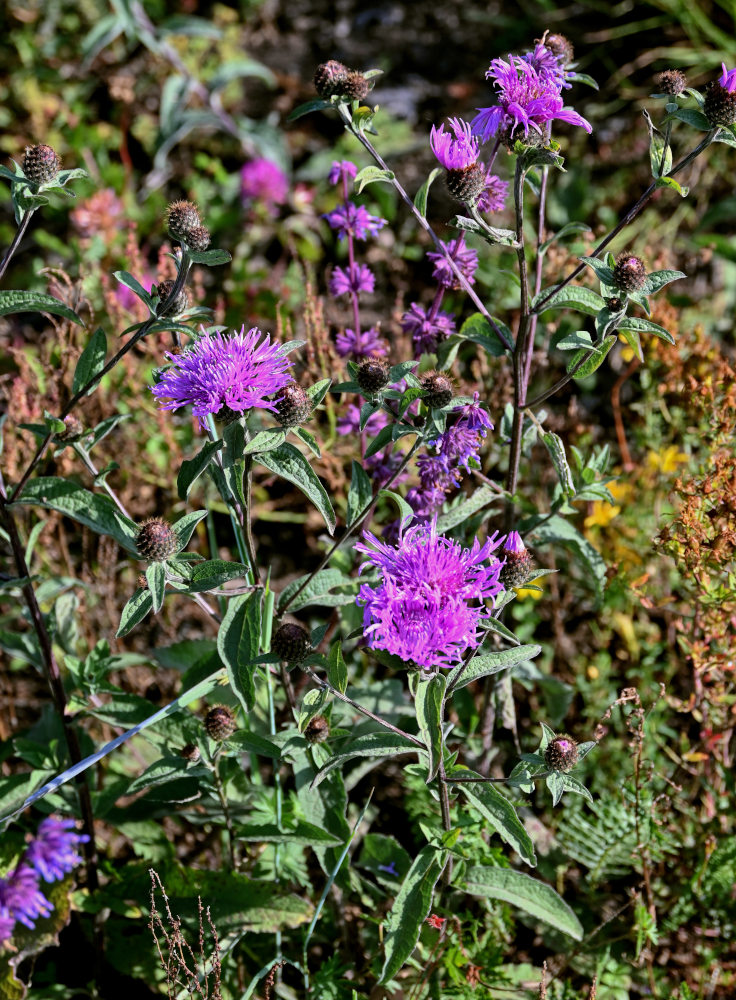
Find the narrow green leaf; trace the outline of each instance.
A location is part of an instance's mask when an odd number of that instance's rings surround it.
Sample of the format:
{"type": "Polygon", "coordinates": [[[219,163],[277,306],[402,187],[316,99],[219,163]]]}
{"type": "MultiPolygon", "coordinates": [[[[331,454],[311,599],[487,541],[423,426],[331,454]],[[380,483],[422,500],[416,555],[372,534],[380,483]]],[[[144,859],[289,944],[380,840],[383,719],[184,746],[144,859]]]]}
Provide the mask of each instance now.
{"type": "Polygon", "coordinates": [[[418,190],[414,199],[414,204],[420,215],[424,218],[426,217],[428,197],[429,190],[433,182],[443,172],[441,167],[434,167],[425,181],[418,190]]]}
{"type": "Polygon", "coordinates": [[[298,725],[299,731],[303,733],[311,720],[321,713],[329,697],[329,693],[327,689],[321,686],[307,691],[302,700],[299,714],[298,725]]]}
{"type": "MultiPolygon", "coordinates": [[[[513,848],[526,863],[532,867],[536,865],[536,859],[533,842],[519,818],[512,804],[491,783],[460,781],[452,786],[459,789],[497,833],[513,848]]],[[[464,767],[454,767],[447,777],[481,777],[477,773],[464,767]]]]}
{"type": "Polygon", "coordinates": [[[261,612],[260,595],[250,594],[229,598],[227,610],[219,629],[217,639],[217,648],[221,659],[226,667],[230,684],[246,711],[250,711],[255,703],[255,689],[254,678],[255,666],[252,662],[258,655],[259,647],[261,612]]]}
{"type": "Polygon", "coordinates": [[[346,518],[347,526],[351,525],[372,500],[372,483],[362,466],[357,460],[353,460],[351,482],[348,493],[346,518]]]}
{"type": "Polygon", "coordinates": [[[197,525],[203,518],[207,516],[207,510],[199,510],[184,515],[172,525],[173,530],[177,538],[179,551],[183,550],[189,542],[193,532],[197,525]]]}
{"type": "Polygon", "coordinates": [[[269,740],[259,735],[243,729],[239,729],[229,737],[228,744],[245,752],[254,753],[260,756],[270,757],[278,760],[281,756],[281,749],[269,740]]]}
{"type": "MultiPolygon", "coordinates": [[[[606,305],[603,297],[593,290],[585,287],[569,285],[554,294],[540,307],[542,311],[553,309],[570,308],[588,315],[594,316],[606,305]]],[[[542,301],[549,293],[550,289],[545,289],[533,300],[533,309],[538,312],[537,303],[542,301]]]]}
{"type": "Polygon", "coordinates": [[[287,605],[293,611],[312,604],[322,604],[326,606],[336,606],[353,601],[356,591],[357,581],[336,569],[325,569],[315,574],[303,590],[299,589],[309,578],[309,574],[304,575],[286,586],[279,596],[278,607],[281,612],[287,605]],[[338,587],[342,590],[351,591],[347,595],[331,594],[332,590],[338,587]],[[292,597],[298,590],[300,595],[292,601],[292,597]]]}
{"type": "MultiPolygon", "coordinates": [[[[597,344],[594,349],[595,353],[576,370],[573,377],[576,379],[582,379],[587,377],[593,373],[598,369],[617,340],[617,336],[607,336],[601,344],[597,344]]],[[[572,372],[579,363],[582,358],[589,352],[585,350],[581,350],[576,353],[567,365],[567,371],[572,372]]]]}
{"type": "Polygon", "coordinates": [[[6,290],[8,291],[0,291],[0,316],[26,312],[41,312],[59,316],[69,320],[81,326],[85,326],[84,322],[74,311],[59,300],[47,294],[31,291],[6,290]]]}
{"type": "Polygon", "coordinates": [[[113,272],[113,276],[122,284],[128,288],[152,311],[153,299],[151,293],[147,291],[135,277],[125,270],[113,272]]]}
{"type": "Polygon", "coordinates": [[[375,437],[368,443],[364,457],[369,458],[383,449],[387,444],[393,440],[393,426],[389,424],[381,429],[375,437]]]}
{"type": "Polygon", "coordinates": [[[500,621],[496,618],[490,617],[479,622],[480,628],[502,636],[517,646],[521,645],[520,641],[514,633],[510,630],[500,621]]]}
{"type": "Polygon", "coordinates": [[[340,838],[313,824],[302,820],[286,831],[282,830],[275,824],[248,824],[237,827],[237,840],[281,844],[318,845],[332,845],[341,843],[340,838]]]}
{"type": "Polygon", "coordinates": [[[312,787],[319,785],[328,774],[348,761],[355,758],[373,758],[394,757],[400,754],[422,752],[419,747],[397,734],[380,732],[367,734],[354,739],[351,743],[340,752],[329,758],[326,763],[322,765],[314,777],[312,787]]]}
{"type": "Polygon", "coordinates": [[[327,677],[332,686],[344,694],[348,685],[348,680],[347,667],[342,653],[341,642],[338,640],[331,646],[328,658],[328,670],[327,677]]]}
{"type": "Polygon", "coordinates": [[[478,344],[490,355],[494,357],[500,357],[504,355],[506,349],[485,316],[480,313],[474,313],[466,319],[459,330],[458,335],[465,340],[478,344]]]}
{"type": "Polygon", "coordinates": [[[584,256],[579,258],[580,262],[592,269],[602,284],[613,287],[615,287],[612,268],[601,260],[595,257],[588,257],[584,256]]]}
{"type": "Polygon", "coordinates": [[[568,498],[575,496],[576,491],[571,469],[568,464],[563,441],[557,434],[547,432],[542,435],[542,440],[549,453],[555,468],[564,495],[568,498]]]}
{"type": "Polygon", "coordinates": [[[306,458],[298,449],[287,441],[281,447],[257,456],[259,462],[275,473],[298,487],[314,505],[323,517],[331,534],[335,531],[336,517],[328,495],[319,479],[306,458]]]}
{"type": "Polygon", "coordinates": [[[227,251],[222,249],[211,249],[204,251],[195,251],[189,248],[188,255],[193,263],[209,266],[214,266],[223,265],[230,262],[232,258],[231,254],[227,251]]]}
{"type": "Polygon", "coordinates": [[[255,454],[272,450],[279,447],[285,442],[288,432],[282,428],[269,428],[258,433],[246,444],[243,450],[243,454],[255,454]]]}
{"type": "Polygon", "coordinates": [[[139,529],[135,523],[123,515],[108,497],[95,494],[88,491],[70,481],[55,477],[37,477],[26,484],[20,497],[13,505],[37,505],[57,511],[69,517],[101,534],[109,535],[114,538],[131,554],[138,556],[135,542],[139,529]]]}
{"type": "Polygon", "coordinates": [[[442,721],[442,708],[447,679],[445,674],[438,674],[428,680],[420,677],[415,698],[415,707],[417,720],[421,737],[429,749],[429,758],[427,783],[431,782],[435,777],[442,759],[443,737],[441,725],[442,721]]]}
{"type": "Polygon", "coordinates": [[[127,634],[138,624],[146,618],[153,608],[153,599],[150,589],[137,589],[128,601],[123,609],[119,626],[115,637],[121,637],[127,634]]]}
{"type": "Polygon", "coordinates": [[[380,489],[376,497],[387,497],[395,502],[398,508],[401,522],[400,526],[402,530],[409,524],[414,517],[414,511],[407,501],[397,493],[388,489],[380,489]]]}
{"type": "Polygon", "coordinates": [[[495,674],[512,666],[516,663],[532,659],[541,652],[541,646],[534,644],[522,644],[513,648],[477,656],[472,658],[455,688],[463,688],[479,678],[495,674]]]}
{"type": "Polygon", "coordinates": [[[163,563],[159,562],[152,562],[146,569],[145,574],[148,585],[149,592],[152,598],[152,609],[155,615],[161,608],[164,601],[166,586],[166,571],[163,563]]]}
{"type": "Polygon", "coordinates": [[[191,593],[211,591],[234,579],[245,578],[250,578],[250,570],[245,564],[216,559],[195,564],[191,572],[191,577],[186,590],[191,593]]]}
{"type": "Polygon", "coordinates": [[[331,101],[327,101],[317,98],[301,104],[291,111],[287,117],[288,122],[294,121],[301,117],[318,110],[322,110],[334,107],[331,101]]]}
{"type": "Polygon", "coordinates": [[[428,844],[418,854],[401,886],[385,925],[385,960],[378,983],[385,984],[397,974],[415,949],[423,924],[430,912],[434,890],[445,866],[447,852],[428,844]]]}
{"type": "Polygon", "coordinates": [[[222,440],[206,441],[195,457],[189,460],[183,461],[177,478],[177,486],[178,494],[181,499],[186,500],[195,481],[207,468],[216,454],[223,446],[222,440]]]}
{"type": "Polygon", "coordinates": [[[511,869],[474,866],[467,871],[465,877],[465,889],[471,894],[491,899],[502,900],[547,923],[576,940],[582,940],[583,929],[576,915],[555,890],[551,887],[525,874],[511,869]]]}
{"type": "Polygon", "coordinates": [[[78,360],[73,377],[72,390],[73,394],[77,393],[101,371],[105,363],[107,348],[107,340],[103,328],[97,328],[90,338],[78,360]]]}
{"type": "Polygon", "coordinates": [[[618,327],[621,334],[638,359],[643,362],[644,361],[640,338],[638,332],[626,328],[618,327]]]}
{"type": "MultiPolygon", "coordinates": [[[[677,180],[668,176],[657,178],[656,185],[657,188],[663,188],[665,187],[674,190],[683,198],[687,197],[689,193],[689,187],[681,185],[677,180]]],[[[732,139],[730,144],[736,146],[736,140],[732,139]]]]}
{"type": "Polygon", "coordinates": [[[594,585],[599,602],[602,597],[606,576],[606,564],[595,548],[577,530],[574,526],[559,515],[555,515],[544,523],[533,529],[531,533],[535,544],[554,542],[562,545],[572,550],[582,564],[586,576],[594,585]]]}
{"type": "Polygon", "coordinates": [[[688,276],[681,271],[670,269],[664,269],[647,274],[645,283],[640,292],[645,295],[652,295],[671,282],[682,279],[688,276]]]}
{"type": "Polygon", "coordinates": [[[662,120],[663,124],[673,120],[679,120],[701,131],[710,131],[712,126],[708,118],[700,110],[681,108],[668,115],[662,120]]]}
{"type": "Polygon", "coordinates": [[[319,405],[330,388],[332,381],[329,377],[319,381],[305,390],[307,395],[315,408],[319,405]]]}

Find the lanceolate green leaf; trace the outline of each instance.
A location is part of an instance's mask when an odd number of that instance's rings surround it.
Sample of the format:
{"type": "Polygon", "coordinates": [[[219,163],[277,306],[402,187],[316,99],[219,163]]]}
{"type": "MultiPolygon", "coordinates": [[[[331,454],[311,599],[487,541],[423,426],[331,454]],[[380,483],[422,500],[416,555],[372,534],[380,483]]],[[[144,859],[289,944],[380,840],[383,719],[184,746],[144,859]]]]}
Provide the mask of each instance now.
{"type": "Polygon", "coordinates": [[[224,446],[222,440],[207,441],[193,459],[183,461],[177,479],[177,490],[180,498],[186,500],[195,481],[207,468],[217,452],[224,446]]]}
{"type": "Polygon", "coordinates": [[[429,189],[436,177],[440,175],[442,171],[440,167],[434,167],[430,173],[427,179],[418,190],[414,199],[414,204],[422,218],[426,216],[429,189]]]}
{"type": "Polygon", "coordinates": [[[372,485],[370,479],[359,462],[353,459],[351,482],[348,494],[347,503],[346,522],[349,526],[368,505],[372,498],[372,485]]]}
{"type": "Polygon", "coordinates": [[[124,607],[118,629],[115,637],[121,637],[127,634],[149,614],[153,607],[153,600],[151,592],[147,589],[137,589],[124,607]]]}
{"type": "Polygon", "coordinates": [[[139,530],[137,525],[122,514],[111,500],[105,496],[94,494],[70,481],[55,477],[39,477],[26,484],[21,495],[14,504],[27,505],[37,505],[60,512],[99,533],[112,536],[131,554],[137,555],[135,540],[139,530]]]}
{"type": "Polygon", "coordinates": [[[25,312],[43,312],[62,317],[81,326],[85,325],[83,321],[74,311],[59,300],[47,294],[31,291],[9,290],[0,292],[0,315],[7,315],[25,312]]]}
{"type": "Polygon", "coordinates": [[[428,844],[418,854],[401,886],[385,925],[385,959],[379,982],[383,985],[396,975],[413,952],[423,925],[430,911],[434,889],[445,866],[447,852],[428,844]]]}
{"type": "Polygon", "coordinates": [[[474,895],[505,901],[531,915],[547,923],[576,940],[582,940],[584,930],[574,912],[553,888],[523,873],[511,869],[474,866],[467,871],[464,879],[466,891],[474,895]]]}
{"type": "Polygon", "coordinates": [[[218,631],[217,648],[221,659],[226,666],[230,683],[246,711],[250,711],[255,704],[254,665],[252,661],[258,656],[261,614],[260,594],[248,594],[229,599],[227,611],[218,631]]]}
{"type": "Polygon", "coordinates": [[[565,497],[570,498],[574,496],[576,491],[571,470],[568,463],[563,442],[557,434],[547,432],[542,435],[542,440],[549,453],[553,463],[565,497]]]}
{"type": "Polygon", "coordinates": [[[146,580],[148,584],[148,588],[152,598],[154,614],[158,613],[162,606],[164,601],[166,586],[166,572],[163,563],[159,562],[152,562],[146,569],[146,580]]]}
{"type": "Polygon", "coordinates": [[[329,773],[353,758],[390,757],[411,752],[416,753],[420,748],[397,734],[389,733],[371,733],[357,738],[350,743],[343,751],[333,756],[322,766],[314,777],[312,787],[318,786],[329,773]]]}
{"type": "MultiPolygon", "coordinates": [[[[533,843],[511,803],[491,784],[463,781],[453,784],[453,788],[459,789],[465,796],[469,802],[493,828],[519,855],[528,865],[533,866],[537,863],[533,843]]],[[[455,767],[447,777],[481,777],[477,773],[463,767],[455,767]]]]}
{"type": "Polygon", "coordinates": [[[341,644],[339,640],[333,643],[330,649],[328,660],[328,681],[339,691],[344,694],[348,684],[348,680],[347,667],[342,653],[341,644]]]}
{"type": "Polygon", "coordinates": [[[106,336],[102,328],[98,328],[91,336],[77,363],[73,377],[72,392],[76,394],[101,371],[104,366],[107,348],[106,336]]]}
{"type": "Polygon", "coordinates": [[[541,646],[534,644],[523,644],[513,648],[480,655],[473,658],[457,683],[456,688],[462,688],[482,677],[492,675],[508,668],[519,662],[532,659],[541,652],[541,646]]]}
{"type": "Polygon", "coordinates": [[[323,486],[306,458],[295,446],[288,442],[278,448],[258,455],[257,460],[271,471],[297,486],[315,506],[322,515],[331,534],[335,531],[336,517],[330,500],[323,486]]]}
{"type": "MultiPolygon", "coordinates": [[[[608,353],[617,340],[617,336],[607,336],[602,343],[595,346],[595,353],[574,371],[574,379],[580,379],[587,377],[597,370],[605,359],[608,353]]],[[[567,366],[567,371],[572,372],[589,351],[581,350],[575,354],[567,366]]]]}
{"type": "Polygon", "coordinates": [[[438,674],[428,680],[420,679],[415,698],[415,708],[421,737],[429,749],[429,762],[427,783],[433,780],[437,773],[442,757],[442,732],[441,725],[443,700],[447,679],[444,674],[438,674]]]}

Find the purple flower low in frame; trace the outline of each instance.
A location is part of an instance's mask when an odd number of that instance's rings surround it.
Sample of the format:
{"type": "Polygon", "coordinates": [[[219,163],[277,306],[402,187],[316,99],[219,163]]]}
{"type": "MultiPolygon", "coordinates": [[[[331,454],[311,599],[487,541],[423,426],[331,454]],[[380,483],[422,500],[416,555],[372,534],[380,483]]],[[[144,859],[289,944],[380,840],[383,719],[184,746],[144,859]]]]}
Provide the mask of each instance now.
{"type": "Polygon", "coordinates": [[[417,303],[412,303],[408,311],[402,316],[401,325],[404,332],[412,336],[415,353],[417,357],[424,353],[434,353],[440,343],[456,332],[453,314],[442,311],[438,311],[433,314],[417,303]]]}
{"type": "Polygon", "coordinates": [[[216,415],[224,406],[240,414],[252,408],[276,410],[275,406],[268,398],[293,380],[290,371],[292,365],[280,345],[271,342],[268,333],[265,338],[257,327],[246,332],[244,326],[240,332],[229,336],[217,333],[202,336],[182,354],[165,356],[173,363],[151,389],[161,408],[171,410],[190,405],[202,424],[208,415],[216,415]]]}
{"type": "Polygon", "coordinates": [[[479,212],[488,213],[498,212],[504,209],[509,189],[509,182],[503,180],[492,172],[490,167],[486,173],[483,189],[476,202],[476,207],[479,212]]]}
{"type": "Polygon", "coordinates": [[[384,355],[388,352],[386,344],[376,328],[374,327],[357,333],[349,327],[339,332],[336,337],[336,352],[341,357],[349,357],[353,359],[360,360],[371,355],[384,355]]]}
{"type": "Polygon", "coordinates": [[[568,80],[562,59],[539,40],[532,51],[525,53],[522,57],[540,76],[549,78],[558,90],[571,88],[572,84],[568,80]]]}
{"type": "Polygon", "coordinates": [[[440,164],[447,170],[465,170],[477,162],[479,155],[479,141],[473,137],[470,125],[462,119],[453,118],[448,121],[453,134],[446,132],[444,124],[440,125],[439,129],[432,125],[430,136],[430,144],[433,152],[440,164]]]}
{"type": "Polygon", "coordinates": [[[5,913],[31,930],[35,927],[35,922],[40,918],[49,916],[54,908],[39,888],[38,876],[33,868],[21,863],[7,876],[0,880],[0,913],[5,913]]]}
{"type": "Polygon", "coordinates": [[[475,274],[479,260],[477,251],[466,246],[464,235],[462,234],[448,244],[441,241],[446,253],[440,252],[428,252],[427,257],[434,262],[433,279],[445,289],[460,289],[462,285],[451,267],[448,259],[449,255],[466,281],[472,285],[475,280],[475,274]]]}
{"type": "Polygon", "coordinates": [[[517,130],[522,131],[526,138],[531,130],[543,136],[547,124],[556,119],[592,131],[590,124],[571,108],[566,108],[560,93],[560,86],[551,78],[538,72],[530,63],[519,57],[509,55],[507,63],[501,59],[493,60],[486,74],[487,78],[492,80],[496,90],[497,103],[490,107],[479,109],[479,113],[471,123],[472,132],[484,143],[500,130],[512,138],[517,130]]]}
{"type": "Polygon", "coordinates": [[[76,850],[77,846],[88,841],[90,837],[76,832],[74,819],[57,819],[53,817],[48,817],[40,823],[36,836],[28,846],[25,857],[26,862],[37,872],[44,881],[51,882],[61,879],[82,861],[76,850]]]}
{"type": "Polygon", "coordinates": [[[330,294],[336,298],[345,294],[373,293],[375,285],[375,277],[370,268],[357,262],[345,268],[335,267],[332,272],[328,284],[330,294]]]}
{"type": "Polygon", "coordinates": [[[495,535],[482,545],[476,539],[470,549],[438,534],[435,521],[405,530],[397,546],[385,544],[367,531],[356,548],[368,557],[360,569],[378,569],[382,580],[376,585],[362,584],[356,601],[364,607],[364,635],[370,648],[383,649],[430,671],[451,667],[460,662],[465,650],[479,646],[481,635],[480,622],[490,615],[484,601],[493,599],[504,590],[498,576],[503,564],[492,554],[503,540],[495,535]]]}
{"type": "Polygon", "coordinates": [[[331,168],[328,174],[328,182],[334,185],[339,183],[344,180],[350,180],[355,178],[357,174],[357,168],[355,164],[350,161],[333,161],[331,168]]]}
{"type": "Polygon", "coordinates": [[[349,235],[360,240],[365,240],[370,236],[376,236],[382,227],[386,224],[386,220],[370,214],[364,206],[359,206],[352,202],[348,202],[338,206],[331,212],[324,215],[328,223],[337,233],[338,239],[342,239],[349,235]]]}

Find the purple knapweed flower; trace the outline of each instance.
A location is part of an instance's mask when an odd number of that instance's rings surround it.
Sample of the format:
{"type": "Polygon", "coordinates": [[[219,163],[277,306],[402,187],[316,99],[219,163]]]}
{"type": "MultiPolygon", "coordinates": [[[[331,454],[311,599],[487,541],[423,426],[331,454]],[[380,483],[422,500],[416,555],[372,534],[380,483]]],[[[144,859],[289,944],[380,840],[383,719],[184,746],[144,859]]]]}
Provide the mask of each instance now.
{"type": "Polygon", "coordinates": [[[462,286],[451,267],[447,255],[451,257],[461,274],[470,285],[474,284],[476,271],[479,259],[477,251],[466,246],[463,234],[448,243],[440,241],[446,252],[428,252],[427,257],[434,262],[433,279],[445,289],[459,290],[462,286]]]}
{"type": "Polygon", "coordinates": [[[350,161],[333,161],[331,168],[328,175],[328,182],[334,185],[339,183],[344,180],[354,179],[357,174],[357,168],[355,164],[350,161]]]}
{"type": "Polygon", "coordinates": [[[456,332],[453,314],[438,310],[435,315],[425,309],[417,303],[412,303],[409,309],[401,318],[401,325],[404,332],[412,336],[416,358],[423,353],[434,353],[440,343],[456,332]]]}
{"type": "Polygon", "coordinates": [[[479,212],[488,213],[498,212],[504,209],[508,194],[509,182],[503,180],[492,172],[492,168],[488,168],[484,181],[484,187],[476,201],[476,207],[479,212]]]}
{"type": "Polygon", "coordinates": [[[377,585],[362,584],[356,601],[364,607],[364,635],[370,648],[385,650],[429,670],[451,667],[460,662],[466,649],[477,647],[481,641],[480,622],[489,616],[484,601],[495,598],[503,589],[499,576],[502,563],[491,555],[502,541],[494,535],[481,546],[476,538],[470,550],[438,534],[435,520],[429,524],[411,527],[403,533],[397,546],[390,546],[366,531],[356,549],[368,556],[361,568],[379,569],[382,579],[377,585]]]}
{"type": "Polygon", "coordinates": [[[40,890],[38,876],[35,870],[21,862],[10,874],[0,880],[0,911],[32,930],[35,926],[35,921],[51,914],[53,906],[40,890]]]}
{"type": "Polygon", "coordinates": [[[728,71],[724,63],[722,63],[722,74],[718,82],[720,83],[721,88],[726,90],[730,93],[734,93],[736,90],[736,68],[729,70],[728,71]]]}
{"type": "Polygon", "coordinates": [[[360,240],[365,240],[370,236],[376,236],[382,227],[386,224],[386,220],[370,214],[364,206],[358,206],[351,201],[337,206],[332,212],[323,215],[330,227],[337,231],[338,239],[342,239],[349,235],[360,240]]]}
{"type": "Polygon", "coordinates": [[[332,272],[328,283],[329,293],[336,298],[345,294],[354,294],[358,295],[362,292],[373,293],[375,285],[375,277],[370,268],[357,262],[355,262],[346,269],[335,267],[332,272]]]}
{"type": "Polygon", "coordinates": [[[336,335],[336,352],[341,357],[351,357],[359,360],[370,355],[385,355],[387,351],[386,342],[381,338],[378,329],[374,327],[356,333],[351,328],[347,328],[336,335]]]}
{"type": "Polygon", "coordinates": [[[571,108],[564,108],[560,88],[550,77],[541,74],[522,58],[509,55],[507,63],[501,59],[493,60],[486,74],[487,78],[492,79],[496,90],[497,104],[487,108],[478,109],[479,113],[471,123],[472,132],[484,143],[501,129],[512,138],[516,129],[520,127],[527,138],[531,129],[540,134],[544,134],[544,126],[553,120],[559,120],[584,128],[588,133],[592,131],[590,124],[571,108]]]}
{"type": "Polygon", "coordinates": [[[521,554],[526,553],[527,549],[518,531],[513,530],[508,534],[503,547],[503,552],[508,553],[521,554]]]}
{"type": "Polygon", "coordinates": [[[71,819],[60,820],[53,817],[47,817],[40,824],[36,835],[27,848],[25,860],[47,883],[61,879],[82,861],[76,850],[79,844],[88,842],[89,836],[75,832],[75,821],[71,819]]]}
{"type": "Polygon", "coordinates": [[[564,58],[556,54],[541,41],[538,41],[533,50],[524,54],[521,58],[529,64],[540,76],[549,78],[554,84],[558,90],[571,88],[572,83],[568,81],[564,63],[564,58]]]}
{"type": "Polygon", "coordinates": [[[472,136],[470,124],[461,119],[452,117],[449,121],[454,137],[449,132],[445,132],[444,123],[438,129],[433,125],[430,134],[430,144],[433,152],[440,164],[447,170],[465,170],[477,162],[479,155],[479,142],[472,136]]]}
{"type": "Polygon", "coordinates": [[[271,160],[264,158],[258,158],[244,164],[240,172],[240,188],[242,202],[247,205],[254,201],[262,202],[272,213],[276,206],[286,203],[289,191],[289,179],[279,165],[271,160]]]}
{"type": "Polygon", "coordinates": [[[162,409],[174,410],[190,404],[203,426],[207,415],[218,413],[223,406],[240,414],[252,408],[266,409],[276,412],[276,406],[266,398],[280,390],[292,380],[290,369],[292,365],[279,344],[271,343],[268,333],[261,341],[261,331],[254,327],[246,333],[244,328],[230,337],[219,333],[201,336],[191,347],[179,355],[165,354],[172,364],[162,375],[159,382],[150,388],[162,409]]]}
{"type": "MultiPolygon", "coordinates": [[[[343,436],[360,434],[360,406],[351,403],[347,408],[346,413],[336,421],[336,430],[339,435],[343,436]]],[[[369,417],[364,429],[368,437],[374,437],[389,421],[389,415],[383,410],[378,410],[369,417]]]]}

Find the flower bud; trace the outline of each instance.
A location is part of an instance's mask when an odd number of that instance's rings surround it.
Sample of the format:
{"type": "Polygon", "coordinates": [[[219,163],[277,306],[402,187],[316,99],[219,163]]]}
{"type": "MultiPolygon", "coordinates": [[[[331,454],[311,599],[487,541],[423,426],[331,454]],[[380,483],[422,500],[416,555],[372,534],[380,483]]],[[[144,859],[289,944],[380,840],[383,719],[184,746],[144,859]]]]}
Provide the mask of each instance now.
{"type": "Polygon", "coordinates": [[[427,371],[420,378],[422,388],[425,392],[424,402],[430,409],[441,408],[449,404],[453,397],[453,381],[446,373],[438,371],[427,371]]]}
{"type": "Polygon", "coordinates": [[[161,518],[151,518],[142,524],[136,539],[136,546],[140,555],[144,559],[155,562],[163,562],[175,554],[179,546],[178,539],[171,525],[165,520],[161,518]]]}
{"type": "Polygon", "coordinates": [[[506,560],[501,570],[499,578],[506,589],[522,586],[525,582],[533,561],[531,555],[525,546],[518,532],[512,530],[506,539],[501,554],[506,560]]]}
{"type": "Polygon", "coordinates": [[[62,162],[55,150],[50,146],[44,144],[26,147],[22,165],[25,176],[35,184],[47,184],[57,176],[62,162]]]}
{"type": "Polygon", "coordinates": [[[485,169],[481,163],[473,163],[461,169],[450,169],[446,171],[445,181],[448,192],[457,200],[465,204],[474,204],[485,188],[485,169]]]}
{"type": "Polygon", "coordinates": [[[304,735],[307,741],[311,744],[324,742],[329,736],[329,726],[325,716],[318,715],[310,720],[304,731],[304,735]]]}
{"type": "Polygon", "coordinates": [[[84,432],[83,426],[80,420],[75,416],[70,414],[63,418],[63,422],[65,426],[64,430],[54,435],[55,440],[61,442],[72,442],[78,440],[84,432]]]}
{"type": "Polygon", "coordinates": [[[627,293],[635,292],[641,289],[646,281],[646,270],[641,258],[624,253],[617,257],[613,273],[614,285],[627,293]]]}
{"type": "Polygon", "coordinates": [[[560,734],[550,742],[544,752],[545,763],[550,770],[565,773],[570,771],[577,764],[579,757],[577,745],[573,739],[568,734],[560,734]]]}
{"type": "Polygon", "coordinates": [[[193,763],[199,761],[201,756],[201,752],[198,746],[192,743],[188,743],[178,751],[181,758],[193,763]]]}
{"type": "Polygon", "coordinates": [[[678,70],[668,69],[658,74],[655,79],[657,92],[673,96],[677,96],[683,93],[687,86],[687,81],[685,75],[678,70]]]}
{"type": "Polygon", "coordinates": [[[326,100],[335,95],[342,93],[342,86],[349,72],[346,66],[335,60],[331,60],[318,66],[314,76],[315,89],[320,97],[326,100]]]}
{"type": "Polygon", "coordinates": [[[369,92],[370,88],[369,82],[361,72],[357,71],[349,71],[342,82],[339,93],[351,100],[363,100],[369,92]]]}
{"type": "Polygon", "coordinates": [[[211,238],[209,230],[205,226],[199,225],[189,230],[184,239],[189,248],[196,252],[202,252],[206,250],[210,244],[211,238]]]}
{"type": "Polygon", "coordinates": [[[311,649],[311,645],[307,631],[296,623],[285,623],[280,626],[272,637],[271,650],[282,660],[289,664],[301,662],[307,654],[311,649]]]}
{"type": "Polygon", "coordinates": [[[543,40],[544,46],[552,52],[564,66],[568,65],[574,60],[574,52],[573,45],[565,35],[555,33],[546,36],[543,40]]]}
{"type": "Polygon", "coordinates": [[[169,205],[166,214],[166,222],[168,230],[171,236],[178,240],[186,239],[191,230],[202,225],[197,207],[191,202],[180,200],[169,205]]]}
{"type": "Polygon", "coordinates": [[[612,313],[617,313],[624,309],[625,303],[621,298],[617,297],[607,298],[605,302],[606,308],[612,313]]]}
{"type": "Polygon", "coordinates": [[[713,126],[729,126],[736,123],[736,92],[731,92],[722,86],[719,81],[712,81],[706,87],[704,97],[703,112],[713,126]]]}
{"type": "Polygon", "coordinates": [[[312,403],[306,391],[296,382],[292,382],[284,387],[274,401],[277,409],[277,419],[280,425],[285,429],[298,426],[308,419],[312,411],[312,403]]]}
{"type": "Polygon", "coordinates": [[[385,359],[378,356],[370,356],[361,361],[357,367],[356,380],[362,391],[368,395],[372,395],[380,391],[389,385],[390,363],[385,359]]]}
{"type": "Polygon", "coordinates": [[[222,705],[218,705],[209,710],[205,717],[204,724],[206,731],[212,740],[221,742],[227,739],[238,728],[232,712],[228,707],[222,705]]]}
{"type": "MultiPolygon", "coordinates": [[[[186,288],[182,288],[177,295],[172,306],[168,311],[168,315],[175,316],[185,311],[190,305],[190,298],[186,288]]],[[[154,290],[155,294],[159,295],[160,303],[159,308],[166,301],[177,283],[173,280],[167,279],[158,283],[154,290]]]]}

